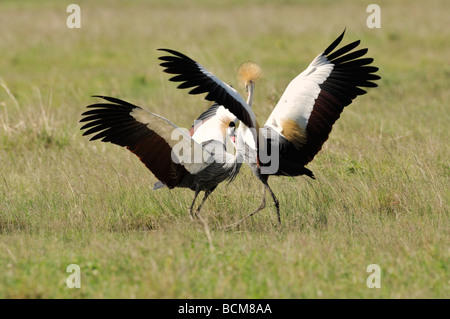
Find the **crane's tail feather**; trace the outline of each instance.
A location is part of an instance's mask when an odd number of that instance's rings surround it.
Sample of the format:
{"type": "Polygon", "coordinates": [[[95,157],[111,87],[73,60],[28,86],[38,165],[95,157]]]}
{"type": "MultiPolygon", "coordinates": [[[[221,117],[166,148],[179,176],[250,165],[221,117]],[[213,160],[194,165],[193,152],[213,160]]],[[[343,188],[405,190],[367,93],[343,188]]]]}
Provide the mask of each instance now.
{"type": "Polygon", "coordinates": [[[155,183],[153,189],[154,190],[160,189],[166,187],[166,186],[163,182],[159,181],[155,183]]]}

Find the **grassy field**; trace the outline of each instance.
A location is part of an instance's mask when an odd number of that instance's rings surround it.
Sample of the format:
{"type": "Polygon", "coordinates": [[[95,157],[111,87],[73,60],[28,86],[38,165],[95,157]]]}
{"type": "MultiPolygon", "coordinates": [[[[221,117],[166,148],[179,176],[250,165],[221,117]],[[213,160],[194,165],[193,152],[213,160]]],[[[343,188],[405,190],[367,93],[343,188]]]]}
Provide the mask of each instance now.
{"type": "Polygon", "coordinates": [[[66,28],[69,1],[0,1],[0,298],[450,298],[449,245],[450,154],[449,149],[450,54],[450,1],[377,1],[381,8],[381,29],[369,29],[366,25],[368,1],[138,1],[77,1],[81,8],[81,29],[66,28]],[[347,27],[346,43],[360,38],[380,69],[380,84],[345,110],[320,154],[308,166],[317,176],[316,182],[305,178],[270,178],[270,182],[280,201],[283,224],[278,228],[273,205],[238,227],[226,232],[220,227],[236,221],[260,205],[261,185],[246,166],[231,185],[221,184],[202,209],[210,235],[203,224],[189,220],[188,208],[194,193],[183,189],[151,191],[155,178],[134,155],[115,145],[89,141],[81,136],[79,119],[86,106],[96,101],[91,95],[102,94],[120,97],[170,119],[181,127],[189,127],[194,119],[210,105],[200,96],[189,96],[169,82],[158,64],[156,48],[166,47],[188,53],[225,81],[237,87],[236,70],[241,63],[250,59],[262,66],[266,77],[257,84],[254,108],[259,121],[263,123],[291,79],[347,27]],[[81,289],[66,287],[69,264],[79,264],[81,271],[81,289]],[[381,288],[368,289],[366,282],[370,263],[381,267],[381,288]]]}

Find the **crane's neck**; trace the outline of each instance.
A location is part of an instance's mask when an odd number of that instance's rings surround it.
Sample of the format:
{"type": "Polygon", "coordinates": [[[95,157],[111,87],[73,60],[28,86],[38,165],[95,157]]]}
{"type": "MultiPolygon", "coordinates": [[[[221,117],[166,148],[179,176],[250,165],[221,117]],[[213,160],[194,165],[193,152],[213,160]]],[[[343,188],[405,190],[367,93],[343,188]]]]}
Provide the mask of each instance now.
{"type": "MultiPolygon", "coordinates": [[[[228,164],[228,168],[231,171],[230,176],[230,181],[234,179],[239,171],[241,166],[244,161],[248,163],[252,167],[256,165],[257,157],[257,149],[255,139],[255,128],[250,128],[241,121],[237,130],[236,134],[235,147],[236,149],[233,161],[228,164]]],[[[247,100],[248,107],[252,107],[253,100],[254,84],[253,82],[249,82],[246,86],[248,95],[247,100]]]]}
{"type": "MultiPolygon", "coordinates": [[[[235,161],[242,163],[243,161],[247,162],[250,166],[257,161],[256,156],[257,158],[256,133],[256,128],[250,128],[241,121],[237,130],[236,137],[236,146],[235,161]]],[[[246,86],[248,95],[247,100],[248,107],[252,107],[253,102],[254,82],[249,82],[246,86]]]]}
{"type": "Polygon", "coordinates": [[[252,107],[253,101],[253,96],[255,84],[253,81],[251,81],[247,84],[246,85],[248,97],[247,98],[247,103],[250,108],[252,107]]]}

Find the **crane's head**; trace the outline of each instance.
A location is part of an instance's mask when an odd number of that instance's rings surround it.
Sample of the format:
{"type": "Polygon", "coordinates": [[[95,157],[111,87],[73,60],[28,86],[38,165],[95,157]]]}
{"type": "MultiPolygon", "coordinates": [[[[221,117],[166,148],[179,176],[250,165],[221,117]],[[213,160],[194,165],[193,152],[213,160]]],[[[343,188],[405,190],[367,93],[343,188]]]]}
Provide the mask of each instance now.
{"type": "Polygon", "coordinates": [[[238,77],[241,83],[246,89],[248,96],[248,103],[250,107],[253,99],[253,92],[256,81],[260,79],[263,74],[262,69],[258,65],[254,63],[249,61],[250,62],[245,62],[239,67],[238,72],[238,77]]]}
{"type": "Polygon", "coordinates": [[[226,133],[228,138],[225,144],[226,149],[228,153],[234,153],[236,149],[236,140],[237,142],[236,131],[237,131],[236,126],[238,121],[237,117],[235,120],[230,122],[227,128],[226,133]]]}
{"type": "Polygon", "coordinates": [[[233,144],[233,146],[235,146],[236,138],[236,125],[235,121],[231,121],[227,129],[227,134],[230,138],[233,144]]]}

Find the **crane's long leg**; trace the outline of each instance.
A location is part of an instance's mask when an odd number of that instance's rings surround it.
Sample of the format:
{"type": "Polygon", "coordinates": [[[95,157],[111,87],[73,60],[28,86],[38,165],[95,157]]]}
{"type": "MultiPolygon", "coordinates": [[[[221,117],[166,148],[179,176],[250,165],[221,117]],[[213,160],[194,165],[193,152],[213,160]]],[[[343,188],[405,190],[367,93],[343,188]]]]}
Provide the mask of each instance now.
{"type": "Polygon", "coordinates": [[[190,216],[192,221],[194,219],[193,208],[197,197],[200,191],[201,190],[197,187],[195,191],[194,199],[193,200],[189,210],[190,216]]]}
{"type": "MultiPolygon", "coordinates": [[[[260,206],[254,211],[250,214],[240,220],[239,221],[232,224],[228,225],[222,228],[227,229],[236,226],[243,222],[245,220],[251,217],[258,212],[265,208],[266,190],[266,184],[264,184],[263,187],[263,198],[260,206]]],[[[270,190],[272,194],[274,193],[270,190]]]]}
{"type": "Polygon", "coordinates": [[[264,184],[263,189],[263,198],[260,206],[253,212],[246,217],[244,219],[248,218],[252,216],[258,212],[265,208],[266,202],[265,204],[266,198],[266,187],[264,184]]]}
{"type": "Polygon", "coordinates": [[[216,186],[206,191],[205,192],[204,196],[202,201],[198,207],[195,213],[195,215],[198,215],[202,206],[205,202],[209,195],[215,190],[216,186]]]}
{"type": "Polygon", "coordinates": [[[281,224],[281,219],[280,215],[279,202],[277,198],[272,190],[268,184],[267,182],[265,185],[268,188],[274,202],[276,209],[277,216],[279,224],[281,224]]]}

